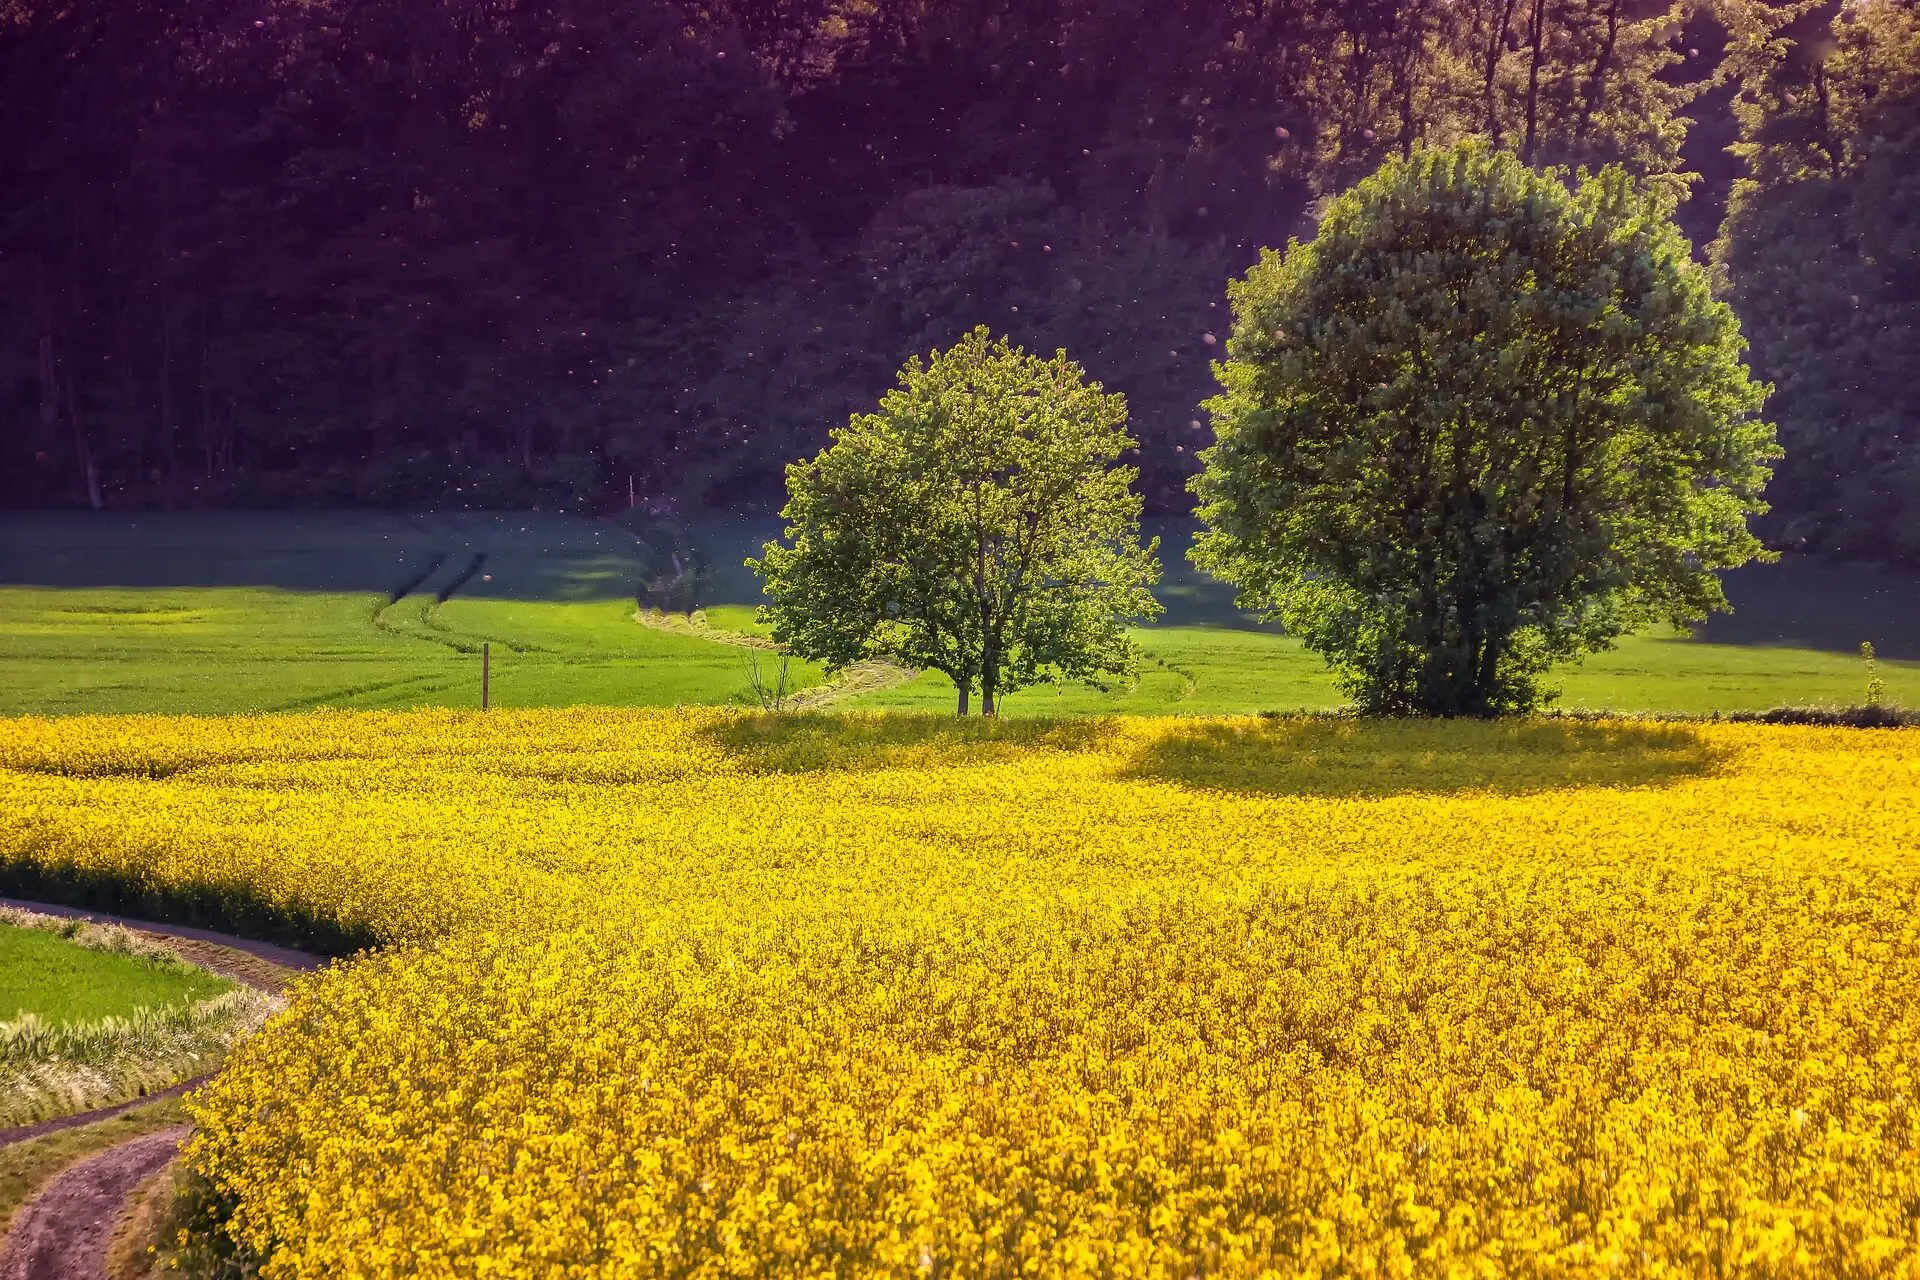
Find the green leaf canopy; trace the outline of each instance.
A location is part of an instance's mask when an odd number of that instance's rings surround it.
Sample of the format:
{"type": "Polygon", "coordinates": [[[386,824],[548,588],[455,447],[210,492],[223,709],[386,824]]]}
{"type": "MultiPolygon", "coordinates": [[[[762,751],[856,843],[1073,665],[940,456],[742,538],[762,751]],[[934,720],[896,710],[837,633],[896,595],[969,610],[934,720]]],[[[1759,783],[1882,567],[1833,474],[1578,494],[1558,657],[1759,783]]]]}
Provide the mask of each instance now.
{"type": "Polygon", "coordinates": [[[885,658],[947,674],[957,687],[961,715],[978,689],[983,714],[995,714],[1000,695],[1040,681],[1124,675],[1136,669],[1137,655],[1124,624],[1160,612],[1148,588],[1158,580],[1157,542],[1141,546],[1134,468],[1114,464],[1134,442],[1124,433],[1125,399],[1089,382],[1063,352],[1042,360],[979,327],[949,351],[910,361],[875,413],[856,414],[819,456],[788,468],[787,544],[768,543],[762,560],[747,562],[765,577],[773,636],[796,653],[838,668],[863,659],[885,658]]]}
{"type": "Polygon", "coordinates": [[[1538,678],[1550,663],[1605,646],[1627,629],[1660,618],[1686,623],[1726,604],[1714,573],[1762,553],[1748,527],[1777,452],[1772,426],[1756,418],[1766,394],[1743,367],[1740,328],[1672,221],[1670,199],[1638,186],[1617,166],[1568,182],[1477,143],[1392,160],[1333,203],[1312,242],[1270,252],[1230,291],[1237,321],[1210,409],[1218,439],[1194,485],[1206,527],[1193,557],[1327,658],[1349,692],[1375,711],[1484,715],[1534,705],[1545,695],[1538,678]]]}

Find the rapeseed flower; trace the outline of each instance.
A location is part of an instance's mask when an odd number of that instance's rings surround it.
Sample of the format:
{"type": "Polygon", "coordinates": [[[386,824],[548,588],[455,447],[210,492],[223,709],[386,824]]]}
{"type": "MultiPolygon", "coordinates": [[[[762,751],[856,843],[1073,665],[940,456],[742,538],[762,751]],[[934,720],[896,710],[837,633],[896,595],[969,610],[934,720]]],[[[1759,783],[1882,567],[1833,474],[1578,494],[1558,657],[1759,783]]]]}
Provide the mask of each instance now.
{"type": "Polygon", "coordinates": [[[1891,1276],[1920,1274],[1920,733],[1724,725],[1127,720],[987,725],[898,718],[587,711],[0,721],[0,875],[372,949],[310,978],[198,1101],[190,1160],[228,1210],[227,1229],[269,1280],[417,1276],[1891,1276]]]}

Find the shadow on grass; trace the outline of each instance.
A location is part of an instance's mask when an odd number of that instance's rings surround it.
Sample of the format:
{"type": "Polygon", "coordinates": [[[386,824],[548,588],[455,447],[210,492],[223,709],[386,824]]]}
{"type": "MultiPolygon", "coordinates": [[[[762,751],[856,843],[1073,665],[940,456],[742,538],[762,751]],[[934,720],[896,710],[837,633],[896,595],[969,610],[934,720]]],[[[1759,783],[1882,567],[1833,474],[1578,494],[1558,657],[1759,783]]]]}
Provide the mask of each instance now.
{"type": "Polygon", "coordinates": [[[862,772],[899,768],[969,765],[1005,760],[1034,749],[1069,751],[1093,749],[1112,736],[1112,724],[1096,719],[959,719],[942,713],[877,712],[764,713],[728,720],[704,730],[712,744],[751,770],[762,773],[799,773],[832,770],[862,772]]]}
{"type": "MultiPolygon", "coordinates": [[[[11,587],[144,592],[224,588],[314,593],[375,593],[394,601],[423,591],[443,602],[453,597],[565,602],[630,599],[650,571],[650,551],[630,527],[548,512],[247,511],[109,512],[0,512],[0,581],[11,587]]],[[[59,611],[80,614],[151,616],[155,607],[81,600],[59,611]]]]}
{"type": "Polygon", "coordinates": [[[1413,792],[1446,793],[1478,791],[1512,796],[1568,787],[1632,787],[1667,784],[1716,772],[1731,753],[1707,742],[1690,726],[1620,722],[1360,720],[1310,716],[1275,720],[1169,724],[1169,730],[1144,746],[1125,776],[1204,789],[1270,796],[1344,796],[1370,798],[1413,792]]]}

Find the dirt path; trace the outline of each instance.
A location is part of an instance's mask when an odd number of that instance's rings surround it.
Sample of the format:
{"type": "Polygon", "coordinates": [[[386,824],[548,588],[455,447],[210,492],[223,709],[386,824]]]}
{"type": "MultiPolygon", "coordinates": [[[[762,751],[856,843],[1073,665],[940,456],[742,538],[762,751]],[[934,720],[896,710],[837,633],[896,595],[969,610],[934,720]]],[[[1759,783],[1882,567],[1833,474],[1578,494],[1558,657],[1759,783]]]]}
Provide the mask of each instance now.
{"type": "MultiPolygon", "coordinates": [[[[136,1186],[171,1160],[189,1128],[178,1126],[129,1140],[76,1163],[56,1176],[19,1210],[0,1245],[0,1280],[104,1280],[107,1250],[123,1207],[136,1186]]],[[[161,939],[186,960],[258,989],[275,992],[282,991],[297,971],[316,969],[327,962],[324,957],[206,930],[160,924],[23,900],[0,899],[6,905],[36,912],[120,926],[161,939]]],[[[0,1148],[58,1131],[94,1124],[160,1099],[188,1091],[208,1079],[204,1075],[125,1103],[0,1132],[0,1148]]]]}
{"type": "MultiPolygon", "coordinates": [[[[855,663],[824,683],[788,696],[784,704],[790,710],[820,710],[852,697],[897,687],[913,679],[917,672],[887,661],[872,660],[855,663]]],[[[636,621],[643,626],[675,634],[686,635],[749,650],[778,653],[779,646],[769,639],[713,627],[699,615],[666,613],[657,609],[641,608],[635,614],[636,621]]]]}
{"type": "MultiPolygon", "coordinates": [[[[48,1134],[86,1126],[112,1119],[131,1110],[184,1094],[211,1079],[211,1075],[203,1074],[133,1099],[88,1111],[58,1117],[0,1131],[0,1149],[38,1138],[48,1134]]],[[[12,1280],[1,1272],[0,1280],[12,1280]]]]}
{"type": "Polygon", "coordinates": [[[172,1160],[189,1129],[181,1125],[131,1140],[69,1167],[19,1211],[5,1241],[0,1243],[0,1276],[8,1280],[104,1280],[106,1256],[123,1206],[137,1185],[172,1160]]]}
{"type": "Polygon", "coordinates": [[[901,686],[914,678],[917,672],[887,661],[863,661],[852,665],[825,683],[788,697],[787,706],[795,710],[820,710],[847,699],[871,692],[878,692],[901,686]]]}
{"type": "Polygon", "coordinates": [[[636,610],[635,619],[642,626],[669,633],[695,637],[730,646],[767,652],[777,652],[779,647],[773,640],[763,637],[714,627],[705,621],[703,610],[693,614],[671,613],[657,609],[642,607],[636,610]]]}
{"type": "MultiPolygon", "coordinates": [[[[272,994],[283,990],[295,972],[315,969],[327,962],[320,956],[206,930],[159,924],[31,901],[0,898],[0,905],[67,918],[84,919],[94,923],[116,925],[160,939],[186,961],[272,994]]],[[[198,1076],[139,1098],[88,1111],[0,1131],[0,1148],[50,1133],[93,1124],[154,1101],[184,1093],[204,1082],[208,1077],[198,1076]]],[[[1,1272],[0,1280],[12,1280],[1,1272]]]]}
{"type": "MultiPolygon", "coordinates": [[[[306,970],[319,968],[327,962],[324,958],[288,948],[197,928],[138,920],[48,903],[0,897],[0,905],[48,915],[122,926],[130,930],[157,936],[170,945],[191,963],[203,964],[202,955],[231,964],[233,957],[221,958],[211,951],[182,944],[201,943],[261,960],[283,969],[306,970]]],[[[266,980],[255,969],[227,973],[212,963],[205,963],[205,967],[260,988],[266,980]]],[[[262,987],[273,991],[279,987],[262,987]]]]}

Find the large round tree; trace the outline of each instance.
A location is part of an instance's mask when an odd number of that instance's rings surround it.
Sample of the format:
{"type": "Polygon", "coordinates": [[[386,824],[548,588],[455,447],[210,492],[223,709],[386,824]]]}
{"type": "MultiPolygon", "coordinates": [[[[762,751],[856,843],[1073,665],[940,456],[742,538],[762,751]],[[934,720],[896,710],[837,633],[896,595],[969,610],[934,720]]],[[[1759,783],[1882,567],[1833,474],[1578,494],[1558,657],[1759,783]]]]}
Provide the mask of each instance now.
{"type": "Polygon", "coordinates": [[[1608,645],[1625,630],[1661,619],[1687,624],[1727,605],[1715,572],[1765,554],[1748,529],[1777,451],[1772,427],[1758,418],[1766,392],[1745,370],[1739,326],[1673,222],[1671,203],[1612,167],[1569,186],[1562,173],[1531,171],[1511,155],[1470,143],[1393,160],[1332,203],[1313,241],[1270,252],[1230,290],[1236,322],[1210,410],[1217,438],[1194,485],[1205,526],[1193,558],[1328,660],[1348,692],[1371,711],[1483,716],[1537,705],[1548,665],[1608,645]]]}
{"type": "Polygon", "coordinates": [[[1140,545],[1135,470],[1115,463],[1134,442],[1124,433],[1125,399],[1089,382],[1062,351],[1049,360],[1030,355],[978,327],[951,350],[908,362],[875,413],[856,414],[817,458],[788,467],[787,544],[769,543],[753,567],[764,576],[774,637],[796,654],[838,667],[880,656],[949,675],[963,716],[976,689],[985,715],[996,714],[999,696],[1039,681],[1124,674],[1138,662],[1125,622],[1160,612],[1148,588],[1159,578],[1154,544],[1140,545]]]}

